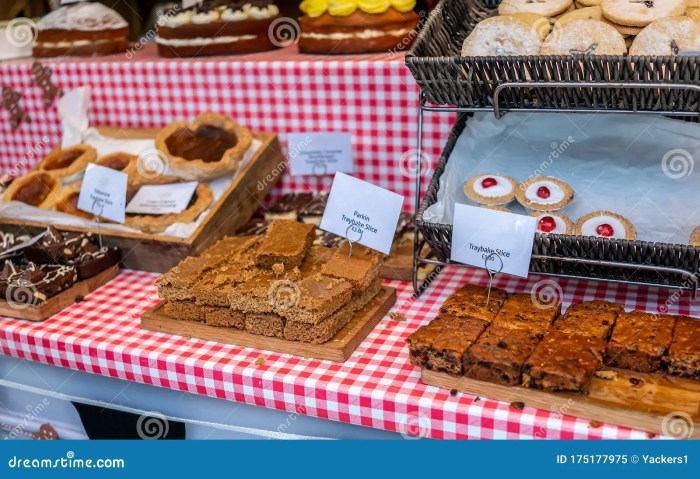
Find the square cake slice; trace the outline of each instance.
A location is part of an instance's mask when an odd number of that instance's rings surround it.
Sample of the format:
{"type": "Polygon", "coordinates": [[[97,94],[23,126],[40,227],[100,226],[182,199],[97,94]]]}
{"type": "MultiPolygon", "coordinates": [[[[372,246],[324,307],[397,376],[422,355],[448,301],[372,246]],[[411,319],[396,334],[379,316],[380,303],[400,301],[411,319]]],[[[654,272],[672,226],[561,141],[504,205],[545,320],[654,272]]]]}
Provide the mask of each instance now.
{"type": "Polygon", "coordinates": [[[577,310],[570,312],[568,309],[567,312],[556,320],[553,326],[553,329],[572,335],[579,334],[584,336],[602,339],[607,341],[614,326],[617,320],[618,312],[614,310],[590,310],[592,311],[577,310]]]}
{"type": "Polygon", "coordinates": [[[523,368],[526,361],[539,342],[539,337],[528,329],[513,329],[491,324],[463,356],[463,372],[465,376],[477,380],[512,386],[520,383],[523,368]]]}
{"type": "Polygon", "coordinates": [[[570,334],[559,331],[551,331],[542,340],[524,366],[523,382],[524,386],[547,391],[578,391],[583,392],[597,370],[603,368],[603,352],[605,348],[605,340],[570,334]]]}
{"type": "Polygon", "coordinates": [[[298,222],[294,220],[276,220],[270,224],[258,250],[257,259],[257,265],[268,270],[278,263],[283,264],[285,269],[290,269],[301,265],[304,257],[315,237],[315,226],[298,222]]]}
{"type": "Polygon", "coordinates": [[[315,324],[326,318],[346,304],[351,300],[353,293],[353,287],[348,281],[330,277],[317,273],[290,285],[293,300],[289,301],[284,299],[276,301],[279,291],[273,290],[270,294],[275,312],[286,318],[287,320],[315,324]]]}
{"type": "Polygon", "coordinates": [[[676,322],[673,338],[670,346],[668,354],[664,361],[670,374],[687,377],[693,379],[700,380],[700,319],[682,316],[678,316],[676,322]]]}
{"type": "Polygon", "coordinates": [[[505,302],[494,319],[492,324],[509,329],[526,329],[530,331],[541,339],[554,321],[558,316],[560,312],[560,304],[544,305],[534,302],[530,294],[511,294],[505,302]]]}
{"type": "Polygon", "coordinates": [[[675,317],[668,315],[658,315],[637,311],[623,313],[618,316],[617,321],[605,353],[605,365],[642,372],[652,372],[658,370],[661,365],[661,361],[672,341],[675,317]]]}
{"type": "Polygon", "coordinates": [[[348,281],[352,284],[355,291],[361,291],[370,286],[378,274],[382,256],[378,253],[364,246],[357,244],[353,245],[351,251],[348,243],[344,242],[337,249],[332,256],[321,268],[321,272],[325,275],[335,278],[343,279],[348,281]]]}
{"type": "Polygon", "coordinates": [[[450,296],[443,304],[440,309],[441,313],[449,314],[462,318],[467,319],[471,318],[491,322],[503,305],[507,297],[507,292],[493,287],[489,296],[487,287],[471,285],[465,285],[450,296]]]}

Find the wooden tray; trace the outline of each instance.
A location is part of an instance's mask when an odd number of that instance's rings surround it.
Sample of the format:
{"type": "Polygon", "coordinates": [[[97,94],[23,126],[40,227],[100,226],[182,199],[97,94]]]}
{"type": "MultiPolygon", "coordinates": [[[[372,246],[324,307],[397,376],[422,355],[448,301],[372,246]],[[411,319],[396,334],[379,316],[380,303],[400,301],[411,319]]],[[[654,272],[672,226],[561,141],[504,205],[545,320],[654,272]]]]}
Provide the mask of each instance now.
{"type": "MultiPolygon", "coordinates": [[[[276,134],[272,133],[256,133],[255,137],[261,141],[262,145],[252,159],[239,171],[237,176],[218,201],[213,204],[207,215],[189,238],[178,238],[154,234],[113,231],[102,228],[103,245],[120,247],[123,253],[122,263],[126,268],[156,272],[165,272],[178,264],[182,259],[200,252],[224,236],[232,234],[249,220],[262,201],[281,178],[286,169],[286,161],[276,134]]],[[[15,233],[36,234],[47,227],[46,223],[18,218],[0,218],[0,223],[4,230],[15,233]]],[[[121,139],[145,139],[154,137],[158,129],[135,129],[99,128],[103,135],[121,139]]],[[[98,233],[97,229],[66,226],[57,226],[59,230],[98,233]]]]}
{"type": "Polygon", "coordinates": [[[141,324],[144,329],[175,334],[186,337],[210,340],[242,347],[249,347],[319,359],[341,362],[346,361],[359,345],[389,311],[396,301],[396,289],[383,286],[378,296],[356,314],[351,321],[328,342],[321,344],[311,344],[253,334],[239,329],[210,326],[203,323],[172,319],[161,312],[162,303],[143,313],[141,317],[141,324]]]}
{"type": "Polygon", "coordinates": [[[606,423],[625,426],[658,434],[680,436],[687,438],[700,438],[700,382],[667,376],[657,373],[646,374],[627,370],[608,369],[617,373],[617,380],[594,378],[587,389],[588,395],[561,392],[550,393],[518,386],[505,386],[423,369],[421,378],[425,384],[468,393],[510,403],[516,402],[546,410],[606,423]],[[636,386],[629,381],[633,378],[643,380],[636,386]]]}
{"type": "Polygon", "coordinates": [[[0,316],[4,316],[35,321],[42,321],[70,306],[76,302],[76,298],[85,296],[94,291],[115,277],[119,274],[119,266],[115,265],[90,278],[78,282],[68,289],[40,304],[36,306],[30,306],[21,309],[11,306],[6,300],[0,300],[0,316]]]}

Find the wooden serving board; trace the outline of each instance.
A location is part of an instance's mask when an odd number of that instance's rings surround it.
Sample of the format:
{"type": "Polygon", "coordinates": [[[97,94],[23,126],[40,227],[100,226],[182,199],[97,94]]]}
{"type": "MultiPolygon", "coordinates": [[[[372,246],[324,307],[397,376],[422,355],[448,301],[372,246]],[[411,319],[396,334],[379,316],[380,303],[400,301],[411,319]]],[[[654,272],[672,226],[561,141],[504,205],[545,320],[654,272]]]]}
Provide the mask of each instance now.
{"type": "Polygon", "coordinates": [[[340,362],[346,361],[359,345],[389,311],[396,301],[396,289],[385,286],[375,298],[355,315],[348,324],[326,343],[320,344],[312,344],[253,334],[242,330],[207,325],[203,323],[173,319],[161,312],[162,303],[144,312],[141,318],[141,324],[144,329],[175,334],[186,337],[202,339],[231,344],[242,347],[249,347],[314,358],[340,362]]]}
{"type": "Polygon", "coordinates": [[[6,300],[0,300],[0,316],[4,316],[35,321],[42,321],[70,306],[76,302],[76,298],[85,296],[94,291],[118,275],[120,270],[117,264],[92,277],[78,282],[68,289],[38,305],[21,308],[10,305],[6,300]]]}
{"type": "Polygon", "coordinates": [[[451,390],[455,390],[510,403],[516,402],[546,410],[606,423],[625,426],[658,434],[680,436],[686,438],[700,438],[700,382],[667,376],[660,373],[639,373],[627,370],[609,369],[617,374],[617,378],[612,380],[595,377],[587,388],[587,394],[559,392],[553,393],[517,386],[504,386],[422,369],[422,381],[426,384],[451,390]],[[642,380],[636,385],[631,383],[632,378],[642,380]]]}
{"type": "MultiPolygon", "coordinates": [[[[162,273],[177,265],[182,259],[199,253],[222,237],[233,234],[250,219],[263,200],[279,181],[286,170],[286,162],[277,135],[273,133],[260,132],[253,134],[262,144],[247,164],[239,170],[235,178],[217,201],[213,203],[208,212],[190,237],[182,238],[137,232],[116,231],[116,230],[57,225],[59,230],[101,234],[105,246],[116,246],[126,253],[121,261],[126,268],[162,273]]],[[[37,234],[46,228],[46,223],[30,219],[2,217],[0,223],[4,232],[37,234]]],[[[118,139],[150,139],[155,137],[158,129],[146,128],[142,129],[130,128],[98,128],[101,134],[118,139]]]]}

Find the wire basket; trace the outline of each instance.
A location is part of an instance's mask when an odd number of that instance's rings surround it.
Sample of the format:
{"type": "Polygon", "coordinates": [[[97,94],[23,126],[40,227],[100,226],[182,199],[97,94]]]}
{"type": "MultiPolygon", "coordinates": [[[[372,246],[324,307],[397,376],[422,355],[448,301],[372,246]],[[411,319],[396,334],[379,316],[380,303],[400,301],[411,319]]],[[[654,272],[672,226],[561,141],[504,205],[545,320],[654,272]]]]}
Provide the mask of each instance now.
{"type": "Polygon", "coordinates": [[[497,13],[496,2],[492,0],[442,0],[431,13],[425,25],[406,57],[406,64],[414,76],[427,103],[474,109],[519,110],[554,110],[655,112],[696,118],[700,112],[700,63],[697,56],[620,56],[598,55],[513,56],[461,57],[461,45],[478,22],[497,13]]]}
{"type": "MultiPolygon", "coordinates": [[[[694,246],[606,238],[536,233],[530,271],[536,273],[608,280],[620,282],[641,283],[696,289],[698,282],[695,274],[700,266],[700,248],[694,246]]],[[[451,255],[452,225],[428,222],[423,219],[427,208],[437,202],[439,183],[453,149],[471,114],[461,114],[452,131],[420,206],[416,220],[417,227],[431,248],[438,260],[447,263],[451,255]]]]}

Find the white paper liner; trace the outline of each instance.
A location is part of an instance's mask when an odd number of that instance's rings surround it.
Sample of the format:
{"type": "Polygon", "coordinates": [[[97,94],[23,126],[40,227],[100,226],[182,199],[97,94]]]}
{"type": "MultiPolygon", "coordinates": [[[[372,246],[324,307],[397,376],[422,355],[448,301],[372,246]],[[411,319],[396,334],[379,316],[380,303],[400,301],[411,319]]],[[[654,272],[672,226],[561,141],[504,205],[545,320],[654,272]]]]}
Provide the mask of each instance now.
{"type": "MultiPolygon", "coordinates": [[[[595,210],[609,210],[624,216],[636,227],[637,239],[688,245],[690,233],[700,224],[700,205],[695,201],[700,190],[700,157],[700,125],[653,115],[538,114],[508,113],[499,121],[490,113],[480,113],[469,120],[457,142],[439,182],[438,202],[427,209],[424,216],[425,221],[452,225],[455,203],[474,204],[463,192],[463,184],[474,175],[491,172],[502,172],[522,181],[532,176],[552,176],[567,182],[575,191],[573,201],[559,212],[575,220],[595,210]]],[[[515,213],[526,214],[525,208],[515,202],[508,205],[515,213]]]]}

